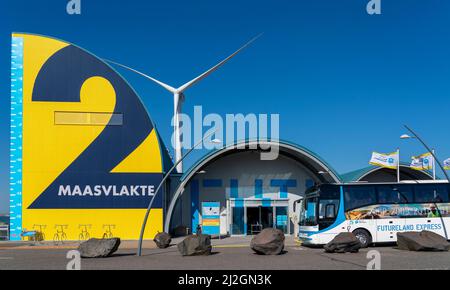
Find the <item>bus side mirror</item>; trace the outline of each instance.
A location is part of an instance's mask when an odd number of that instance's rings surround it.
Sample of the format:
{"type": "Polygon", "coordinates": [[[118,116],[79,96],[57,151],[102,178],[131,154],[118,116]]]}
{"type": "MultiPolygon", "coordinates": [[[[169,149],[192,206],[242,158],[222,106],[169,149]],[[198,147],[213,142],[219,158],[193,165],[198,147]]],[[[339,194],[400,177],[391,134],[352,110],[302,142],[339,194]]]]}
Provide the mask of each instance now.
{"type": "Polygon", "coordinates": [[[303,200],[301,199],[294,201],[293,206],[293,212],[296,212],[297,208],[297,205],[301,203],[300,202],[303,200]]]}
{"type": "Polygon", "coordinates": [[[335,217],[335,209],[336,209],[334,204],[327,204],[325,210],[325,217],[328,219],[334,219],[335,217]]]}

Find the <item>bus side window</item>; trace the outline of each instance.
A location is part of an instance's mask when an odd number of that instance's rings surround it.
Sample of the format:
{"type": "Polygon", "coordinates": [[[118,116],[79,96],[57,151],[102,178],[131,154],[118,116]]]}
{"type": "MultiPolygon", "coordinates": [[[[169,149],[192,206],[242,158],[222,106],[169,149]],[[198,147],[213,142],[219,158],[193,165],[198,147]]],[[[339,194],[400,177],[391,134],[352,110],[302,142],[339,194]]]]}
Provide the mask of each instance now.
{"type": "Polygon", "coordinates": [[[401,185],[397,186],[397,194],[399,197],[399,202],[402,203],[409,203],[413,202],[414,198],[414,192],[412,187],[408,185],[401,185]]]}
{"type": "Polygon", "coordinates": [[[398,185],[393,186],[380,186],[378,189],[378,202],[381,204],[394,204],[409,203],[413,201],[413,192],[411,186],[398,185]]]}
{"type": "Polygon", "coordinates": [[[418,203],[430,203],[434,202],[439,203],[448,202],[449,195],[448,194],[448,189],[446,185],[438,184],[436,185],[420,185],[416,186],[415,197],[415,202],[418,203]]]}
{"type": "Polygon", "coordinates": [[[329,203],[331,204],[327,204],[325,210],[325,217],[328,219],[334,219],[336,215],[336,208],[335,204],[329,203]]]}
{"type": "Polygon", "coordinates": [[[375,188],[372,186],[361,186],[350,186],[345,188],[345,195],[344,193],[345,201],[345,209],[346,211],[371,205],[376,204],[377,200],[375,188]]]}
{"type": "Polygon", "coordinates": [[[388,186],[382,186],[378,188],[378,202],[381,204],[387,204],[394,203],[398,203],[397,196],[396,198],[397,194],[388,186]],[[394,199],[394,195],[395,193],[395,197],[394,199]]]}
{"type": "Polygon", "coordinates": [[[447,186],[447,197],[446,202],[449,202],[450,200],[450,184],[448,185],[447,186]]]}

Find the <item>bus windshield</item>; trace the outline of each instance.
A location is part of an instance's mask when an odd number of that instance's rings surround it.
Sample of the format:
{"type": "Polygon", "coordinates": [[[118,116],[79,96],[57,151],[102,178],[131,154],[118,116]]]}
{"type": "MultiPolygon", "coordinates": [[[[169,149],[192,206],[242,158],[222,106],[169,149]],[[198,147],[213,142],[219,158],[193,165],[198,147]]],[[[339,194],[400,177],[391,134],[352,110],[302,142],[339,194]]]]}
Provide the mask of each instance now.
{"type": "Polygon", "coordinates": [[[300,218],[300,225],[307,226],[313,226],[317,224],[317,219],[316,208],[317,198],[313,197],[309,197],[304,200],[303,201],[301,205],[300,218]]]}
{"type": "Polygon", "coordinates": [[[300,226],[314,226],[319,225],[319,228],[323,228],[328,226],[332,224],[335,220],[337,216],[338,212],[340,196],[339,191],[339,187],[331,185],[322,185],[315,191],[307,193],[306,197],[304,200],[300,214],[300,226]]]}

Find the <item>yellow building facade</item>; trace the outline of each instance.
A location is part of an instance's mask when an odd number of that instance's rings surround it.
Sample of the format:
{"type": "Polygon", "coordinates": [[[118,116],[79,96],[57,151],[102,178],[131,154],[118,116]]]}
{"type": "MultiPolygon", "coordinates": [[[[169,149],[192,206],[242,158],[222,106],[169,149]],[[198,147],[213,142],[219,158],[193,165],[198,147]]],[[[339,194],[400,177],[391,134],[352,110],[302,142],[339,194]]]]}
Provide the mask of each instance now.
{"type": "MultiPolygon", "coordinates": [[[[85,50],[66,42],[47,37],[28,34],[12,34],[11,86],[11,240],[20,240],[23,233],[29,231],[41,231],[46,240],[58,239],[62,236],[68,240],[78,240],[84,237],[100,237],[111,235],[125,239],[137,239],[145,212],[157,186],[162,179],[164,168],[164,146],[145,107],[136,93],[122,77],[103,61],[85,50]]],[[[152,208],[145,236],[151,239],[163,226],[163,194],[159,193],[152,208]]]]}

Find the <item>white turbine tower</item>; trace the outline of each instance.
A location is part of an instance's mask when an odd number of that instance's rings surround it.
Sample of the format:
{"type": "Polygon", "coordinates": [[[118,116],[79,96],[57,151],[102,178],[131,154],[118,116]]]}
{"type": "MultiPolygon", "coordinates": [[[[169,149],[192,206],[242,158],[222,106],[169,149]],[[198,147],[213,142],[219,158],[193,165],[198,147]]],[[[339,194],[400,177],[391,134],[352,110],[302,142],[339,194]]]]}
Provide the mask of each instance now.
{"type": "MultiPolygon", "coordinates": [[[[223,65],[231,59],[236,55],[247,47],[262,35],[262,33],[249,41],[232,54],[223,60],[200,75],[188,82],[178,88],[175,88],[162,82],[143,73],[134,69],[119,63],[113,61],[107,60],[106,61],[136,73],[154,82],[167,90],[173,94],[174,102],[174,115],[173,117],[174,129],[175,162],[181,161],[182,157],[181,139],[180,128],[180,116],[182,109],[182,104],[184,101],[184,91],[186,90],[206,77],[223,65]]],[[[182,162],[180,162],[177,167],[177,171],[180,173],[183,171],[182,162]]]]}

